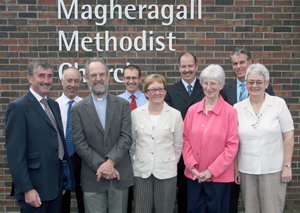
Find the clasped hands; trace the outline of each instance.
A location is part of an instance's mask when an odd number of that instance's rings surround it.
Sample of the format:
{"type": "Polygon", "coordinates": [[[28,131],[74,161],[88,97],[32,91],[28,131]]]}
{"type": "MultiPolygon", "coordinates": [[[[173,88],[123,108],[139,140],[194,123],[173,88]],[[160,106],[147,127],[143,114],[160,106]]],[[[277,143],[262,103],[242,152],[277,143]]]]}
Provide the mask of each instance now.
{"type": "Polygon", "coordinates": [[[118,180],[120,180],[120,175],[118,171],[114,168],[115,164],[115,162],[113,160],[109,159],[108,160],[101,164],[97,170],[96,174],[97,180],[98,183],[102,177],[103,178],[110,180],[116,178],[118,180]]]}
{"type": "Polygon", "coordinates": [[[210,182],[210,178],[212,177],[212,173],[207,169],[205,171],[201,172],[197,170],[197,169],[193,167],[192,172],[194,176],[194,180],[196,180],[197,178],[198,182],[199,183],[206,182],[210,182]]]}

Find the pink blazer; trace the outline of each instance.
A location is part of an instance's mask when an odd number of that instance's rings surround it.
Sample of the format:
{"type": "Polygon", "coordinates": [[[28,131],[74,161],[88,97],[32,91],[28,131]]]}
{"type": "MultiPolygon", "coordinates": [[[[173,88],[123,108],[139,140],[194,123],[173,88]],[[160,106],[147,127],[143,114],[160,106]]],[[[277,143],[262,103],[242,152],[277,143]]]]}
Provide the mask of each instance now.
{"type": "Polygon", "coordinates": [[[184,121],[184,135],[183,154],[184,162],[186,167],[185,172],[185,176],[191,179],[195,179],[191,171],[194,166],[197,169],[201,172],[207,169],[211,172],[213,176],[210,180],[213,182],[230,182],[234,181],[234,159],[238,151],[239,139],[237,125],[237,115],[236,110],[219,96],[219,99],[215,107],[206,115],[205,112],[204,105],[206,98],[190,107],[184,121]]]}

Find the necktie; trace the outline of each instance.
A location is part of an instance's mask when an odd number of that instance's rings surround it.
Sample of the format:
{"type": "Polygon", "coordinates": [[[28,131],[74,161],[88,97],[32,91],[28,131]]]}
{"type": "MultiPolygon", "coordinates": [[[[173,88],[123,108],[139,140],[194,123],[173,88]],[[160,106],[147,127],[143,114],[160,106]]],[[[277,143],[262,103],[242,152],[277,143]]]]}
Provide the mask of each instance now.
{"type": "Polygon", "coordinates": [[[190,83],[187,87],[188,91],[188,94],[191,95],[192,93],[192,85],[190,83]]]}
{"type": "Polygon", "coordinates": [[[67,117],[66,126],[66,137],[65,135],[67,149],[69,157],[73,155],[75,151],[74,152],[74,147],[72,137],[71,119],[71,109],[72,105],[74,102],[74,100],[70,100],[68,103],[67,117]]]}
{"type": "Polygon", "coordinates": [[[245,89],[246,91],[245,86],[245,82],[244,82],[239,85],[240,87],[239,101],[241,101],[247,98],[246,96],[245,89]]]}
{"type": "Polygon", "coordinates": [[[130,107],[130,111],[131,111],[137,108],[136,99],[135,95],[131,94],[133,95],[130,96],[132,101],[131,100],[130,107]]]}
{"type": "Polygon", "coordinates": [[[64,156],[64,149],[62,140],[60,136],[60,133],[59,133],[55,119],[52,113],[51,112],[50,108],[48,104],[47,99],[43,98],[40,102],[45,106],[45,111],[52,124],[55,129],[57,133],[58,143],[58,155],[59,159],[61,159],[62,160],[64,156]]]}

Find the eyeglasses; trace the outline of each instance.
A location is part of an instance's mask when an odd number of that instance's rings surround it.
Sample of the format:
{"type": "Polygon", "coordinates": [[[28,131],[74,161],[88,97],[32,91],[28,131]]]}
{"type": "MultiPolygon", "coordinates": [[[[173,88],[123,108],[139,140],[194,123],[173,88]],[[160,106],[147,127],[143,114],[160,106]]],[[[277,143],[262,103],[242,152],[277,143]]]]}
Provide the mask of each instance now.
{"type": "Polygon", "coordinates": [[[246,82],[251,86],[253,86],[255,83],[257,86],[261,86],[265,81],[260,81],[262,80],[255,81],[251,80],[246,82]]]}
{"type": "Polygon", "coordinates": [[[251,125],[254,129],[258,129],[257,128],[261,120],[262,114],[259,114],[257,117],[257,119],[255,123],[251,125]]]}
{"type": "Polygon", "coordinates": [[[147,89],[147,92],[154,93],[158,91],[160,93],[164,91],[166,89],[164,88],[150,88],[152,89],[147,89]]]}
{"type": "Polygon", "coordinates": [[[128,76],[124,78],[124,79],[128,81],[133,80],[134,81],[140,78],[137,77],[135,76],[130,77],[132,76],[128,76]]]}

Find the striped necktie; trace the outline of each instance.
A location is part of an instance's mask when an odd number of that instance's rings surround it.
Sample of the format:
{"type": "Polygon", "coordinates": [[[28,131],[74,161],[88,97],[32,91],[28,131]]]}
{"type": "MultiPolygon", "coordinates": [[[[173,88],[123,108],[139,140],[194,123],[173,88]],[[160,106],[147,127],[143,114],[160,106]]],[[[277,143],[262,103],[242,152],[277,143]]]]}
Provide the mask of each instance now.
{"type": "Polygon", "coordinates": [[[58,130],[57,126],[56,121],[52,113],[48,104],[47,99],[43,98],[40,102],[44,105],[45,109],[45,111],[48,117],[51,122],[57,133],[58,143],[58,156],[60,160],[62,160],[64,156],[65,153],[64,150],[62,139],[58,130]]]}

